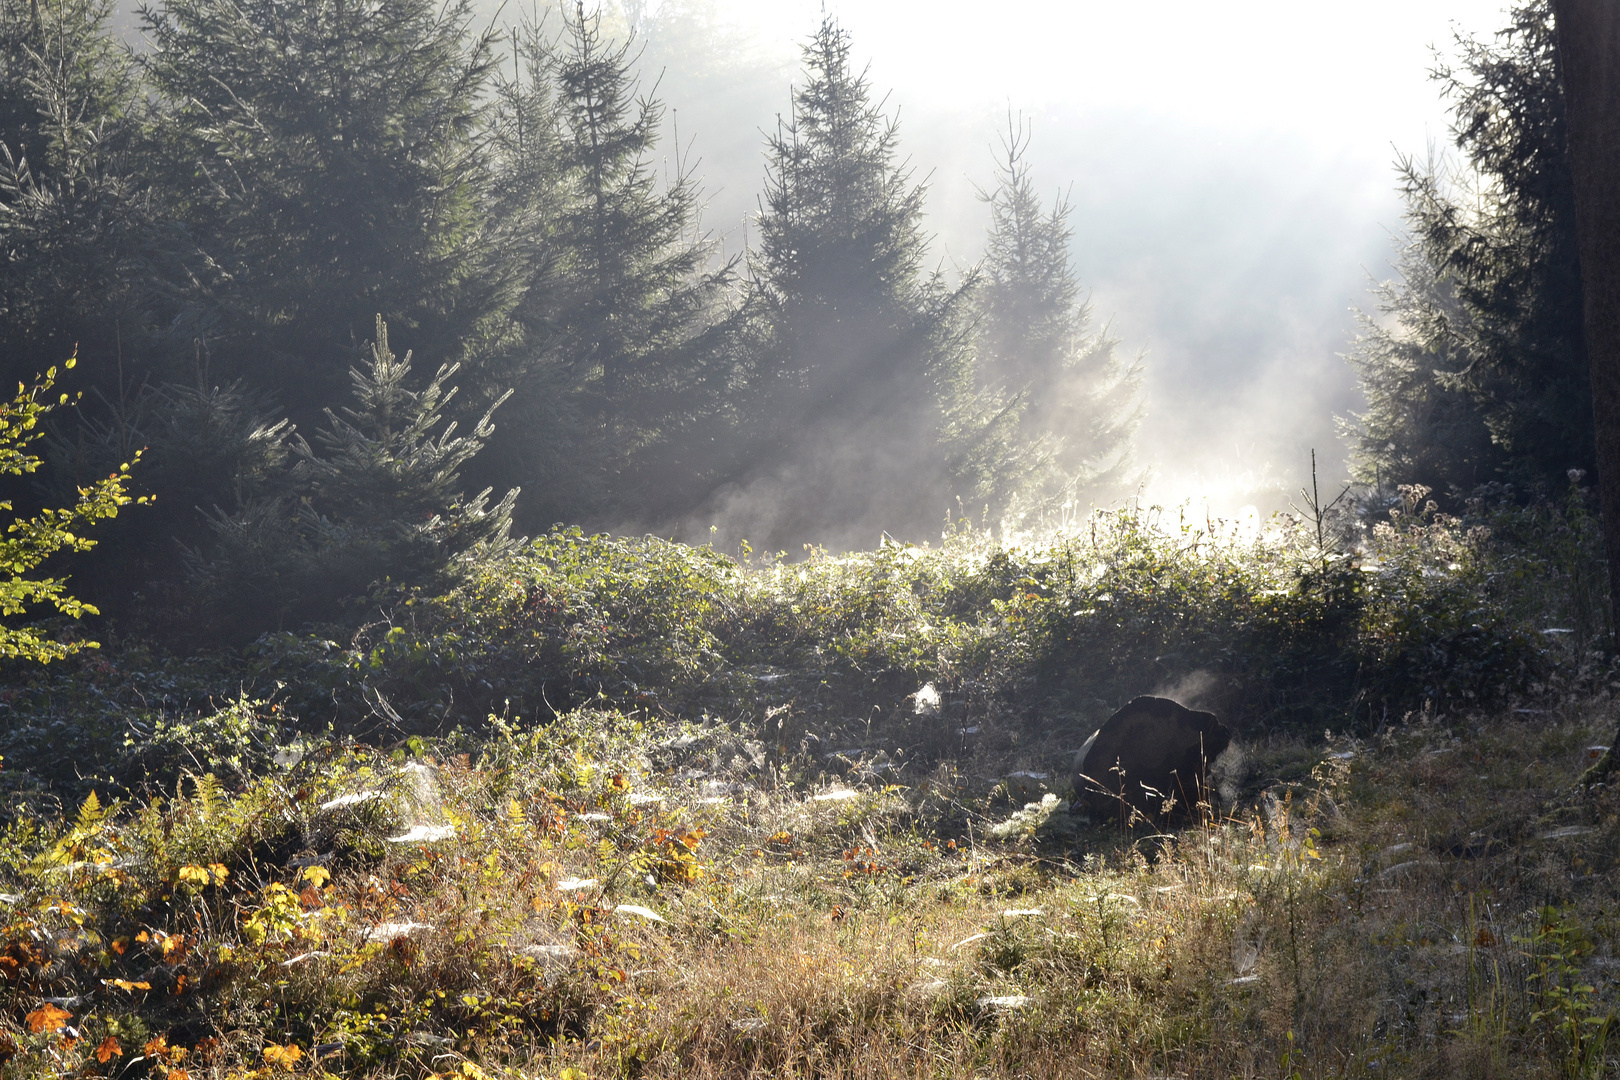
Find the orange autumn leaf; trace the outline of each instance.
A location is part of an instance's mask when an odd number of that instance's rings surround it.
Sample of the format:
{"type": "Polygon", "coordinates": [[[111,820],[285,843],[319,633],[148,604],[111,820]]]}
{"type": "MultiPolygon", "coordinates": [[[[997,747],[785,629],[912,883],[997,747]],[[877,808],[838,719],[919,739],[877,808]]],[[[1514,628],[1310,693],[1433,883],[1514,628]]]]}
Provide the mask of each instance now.
{"type": "Polygon", "coordinates": [[[108,1035],[100,1043],[95,1053],[96,1060],[102,1064],[106,1064],[113,1056],[122,1056],[123,1050],[115,1036],[108,1035]]]}
{"type": "Polygon", "coordinates": [[[46,1003],[36,1010],[28,1014],[25,1019],[29,1031],[34,1034],[53,1033],[64,1027],[71,1018],[72,1014],[50,1003],[46,1003]]]}
{"type": "Polygon", "coordinates": [[[161,1058],[167,1056],[169,1048],[165,1036],[159,1036],[148,1041],[143,1048],[143,1054],[150,1058],[161,1058]]]}
{"type": "Polygon", "coordinates": [[[189,1080],[189,1072],[185,1069],[171,1069],[166,1074],[165,1080],[189,1080]]]}
{"type": "Polygon", "coordinates": [[[262,1051],[265,1062],[271,1066],[291,1070],[297,1062],[304,1056],[302,1051],[295,1043],[284,1046],[269,1044],[262,1051]]]}

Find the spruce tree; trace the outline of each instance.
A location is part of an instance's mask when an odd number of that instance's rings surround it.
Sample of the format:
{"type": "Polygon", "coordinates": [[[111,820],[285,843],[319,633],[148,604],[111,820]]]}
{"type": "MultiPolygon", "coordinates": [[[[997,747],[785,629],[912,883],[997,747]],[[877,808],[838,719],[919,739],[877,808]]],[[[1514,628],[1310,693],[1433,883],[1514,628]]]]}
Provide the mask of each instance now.
{"type": "Polygon", "coordinates": [[[257,387],[277,386],[297,420],[341,393],[343,373],[380,310],[437,355],[457,356],[503,303],[503,282],[484,218],[487,171],[481,144],[494,32],[473,33],[470,0],[441,5],[428,0],[172,0],[141,10],[150,50],[140,56],[160,110],[148,156],[173,213],[187,222],[219,272],[213,284],[193,289],[186,334],[215,341],[215,355],[257,387]]]}
{"type": "Polygon", "coordinates": [[[0,355],[0,377],[25,382],[77,346],[83,358],[81,374],[92,390],[111,391],[119,358],[133,360],[131,344],[148,327],[152,276],[161,259],[157,222],[142,184],[132,174],[130,148],[136,136],[139,97],[126,52],[109,29],[112,0],[0,0],[0,355]]]}
{"type": "Polygon", "coordinates": [[[1009,117],[1008,132],[1003,136],[994,189],[979,195],[990,208],[991,223],[978,302],[982,314],[978,342],[982,379],[1017,410],[1019,441],[1032,466],[1029,482],[1013,503],[1026,513],[1069,503],[1085,503],[1117,494],[1127,479],[1133,434],[1140,420],[1140,365],[1122,362],[1116,352],[1117,342],[1104,331],[1095,330],[1071,258],[1071,204],[1061,195],[1047,209],[1037,193],[1028,156],[1029,129],[1009,117]]]}
{"type": "Polygon", "coordinates": [[[493,508],[489,505],[490,488],[468,499],[460,491],[460,471],[482,448],[493,432],[492,415],[503,399],[491,405],[464,436],[444,414],[458,390],[446,384],[461,365],[443,364],[422,390],[410,390],[411,353],[399,358],[390,350],[387,324],[378,316],[368,364],[349,370],[355,404],[338,414],[326,409],[327,426],[317,437],[322,454],[298,437],[293,446],[299,459],[295,472],[307,486],[309,504],[348,533],[346,558],[365,564],[356,579],[361,584],[385,577],[412,581],[443,572],[458,560],[507,552],[512,508],[518,492],[511,489],[493,508]]]}
{"type": "Polygon", "coordinates": [[[183,551],[207,546],[213,534],[210,517],[237,512],[286,492],[292,425],[277,416],[266,396],[248,391],[240,384],[210,385],[201,369],[193,383],[143,387],[123,400],[83,403],[75,420],[55,427],[49,436],[48,471],[39,486],[59,499],[107,474],[138,451],[144,456],[139,490],[155,493],[164,513],[123,516],[109,525],[109,542],[88,556],[79,578],[84,589],[126,629],[163,635],[186,630],[192,612],[184,577],[183,551]]]}
{"type": "Polygon", "coordinates": [[[380,583],[444,586],[476,562],[510,553],[517,543],[509,536],[516,488],[492,506],[488,488],[469,498],[462,493],[460,472],[490,438],[495,401],[463,436],[445,413],[458,391],[447,384],[460,365],[444,364],[422,390],[410,390],[411,354],[398,358],[389,347],[387,324],[379,316],[368,363],[349,371],[355,405],[336,413],[329,409],[315,448],[298,435],[290,443],[296,461],[283,487],[232,512],[217,510],[210,516],[214,535],[211,549],[191,553],[192,582],[204,599],[210,624],[233,638],[250,637],[265,630],[340,617],[344,605],[380,583]]]}
{"type": "Polygon", "coordinates": [[[1380,303],[1404,326],[1399,334],[1364,332],[1352,357],[1369,395],[1369,410],[1354,429],[1356,474],[1363,482],[1421,482],[1442,491],[1465,491],[1487,478],[1534,486],[1560,483],[1568,469],[1593,469],[1594,453],[1587,360],[1581,330],[1582,304],[1564,110],[1547,0],[1529,0],[1510,11],[1511,22],[1491,43],[1460,37],[1461,65],[1441,68],[1435,74],[1453,105],[1453,133],[1466,167],[1454,174],[1407,159],[1399,167],[1412,247],[1403,257],[1403,279],[1386,288],[1380,303]]]}
{"type": "Polygon", "coordinates": [[[772,546],[824,540],[870,544],[880,529],[921,535],[942,520],[956,495],[974,509],[998,484],[1006,457],[1002,409],[984,401],[974,383],[969,281],[955,288],[924,268],[927,243],[921,227],[925,190],[898,154],[898,125],[872,97],[868,77],[852,67],[850,35],[828,17],[803,51],[806,82],[794,91],[792,113],[768,141],[766,189],[751,272],[760,343],[749,370],[750,398],[745,408],[744,460],[732,487],[716,496],[715,509],[772,546]]]}
{"type": "Polygon", "coordinates": [[[1442,374],[1468,369],[1469,313],[1460,300],[1449,276],[1437,271],[1422,243],[1407,236],[1400,241],[1396,280],[1375,285],[1378,317],[1359,312],[1360,332],[1345,357],[1356,373],[1368,407],[1345,429],[1353,444],[1352,475],[1375,492],[1392,492],[1399,484],[1420,483],[1443,492],[1467,492],[1498,479],[1507,460],[1502,447],[1492,440],[1475,398],[1464,388],[1442,374]]]}
{"type": "Polygon", "coordinates": [[[729,323],[720,301],[733,275],[731,265],[710,266],[713,245],[696,231],[700,195],[692,174],[679,166],[665,179],[653,167],[665,108],[655,97],[639,95],[632,41],[607,41],[598,19],[577,6],[566,16],[562,39],[550,45],[533,26],[520,30],[517,60],[529,68],[522,84],[505,87],[502,129],[514,197],[512,214],[532,237],[521,294],[512,313],[523,334],[512,369],[516,412],[498,449],[537,472],[557,474],[559,460],[568,462],[572,483],[532,499],[525,507],[524,522],[538,527],[568,516],[648,522],[686,498],[704,466],[696,457],[692,429],[717,408],[722,382],[714,372],[729,323]]]}

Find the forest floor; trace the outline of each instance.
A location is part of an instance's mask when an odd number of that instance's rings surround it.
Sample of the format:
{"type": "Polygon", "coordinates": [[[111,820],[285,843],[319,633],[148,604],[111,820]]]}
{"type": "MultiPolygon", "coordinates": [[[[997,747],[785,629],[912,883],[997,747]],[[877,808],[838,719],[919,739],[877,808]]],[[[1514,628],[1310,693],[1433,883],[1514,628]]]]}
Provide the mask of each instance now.
{"type": "Polygon", "coordinates": [[[1276,739],[1245,745],[1251,779],[1241,800],[1172,833],[1092,823],[1013,797],[1000,827],[960,828],[960,776],[947,764],[920,781],[794,788],[748,766],[748,749],[720,727],[651,732],[615,713],[575,712],[536,730],[502,729],[477,752],[445,756],[326,751],[232,793],[207,778],[183,780],[173,795],[110,811],[93,800],[55,835],[15,825],[4,839],[8,894],[0,898],[4,1075],[207,1077],[1188,1077],[1599,1077],[1614,1066],[1609,1038],[1620,977],[1620,792],[1574,789],[1592,745],[1613,731],[1604,700],[1441,723],[1412,718],[1367,741],[1276,739]]]}

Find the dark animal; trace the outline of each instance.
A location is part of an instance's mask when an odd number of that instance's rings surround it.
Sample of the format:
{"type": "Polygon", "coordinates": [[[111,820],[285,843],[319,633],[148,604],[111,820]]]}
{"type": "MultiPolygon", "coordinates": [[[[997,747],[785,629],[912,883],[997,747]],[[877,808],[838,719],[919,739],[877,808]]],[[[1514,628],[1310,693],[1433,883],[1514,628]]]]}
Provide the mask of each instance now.
{"type": "Polygon", "coordinates": [[[1073,808],[1087,808],[1095,814],[1130,817],[1132,808],[1152,821],[1187,816],[1204,796],[1207,766],[1230,744],[1231,732],[1211,713],[1191,710],[1171,699],[1139,695],[1110,717],[1086,743],[1075,773],[1073,808]]]}

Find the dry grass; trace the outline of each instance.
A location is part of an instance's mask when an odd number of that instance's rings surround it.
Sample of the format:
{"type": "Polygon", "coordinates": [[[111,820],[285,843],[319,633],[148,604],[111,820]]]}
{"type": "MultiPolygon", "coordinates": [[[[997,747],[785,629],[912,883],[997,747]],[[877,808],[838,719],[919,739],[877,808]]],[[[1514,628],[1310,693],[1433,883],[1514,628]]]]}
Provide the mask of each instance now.
{"type": "Polygon", "coordinates": [[[649,766],[633,738],[592,734],[590,718],[435,768],[431,791],[382,759],[349,758],[231,796],[185,795],[56,835],[9,836],[5,1040],[14,1048],[3,1075],[233,1076],[1038,1077],[1594,1077],[1604,1074],[1619,962],[1614,949],[1620,796],[1570,790],[1587,746],[1608,732],[1607,702],[1589,701],[1547,712],[1398,727],[1370,745],[1278,743],[1249,747],[1261,774],[1251,802],[1170,838],[1092,826],[1058,840],[991,845],[940,809],[940,793],[896,787],[818,801],[764,783],[716,796],[649,766]],[[443,841],[386,843],[414,817],[454,828],[443,841]],[[1304,756],[1320,761],[1309,780],[1265,785],[1267,768],[1304,756]],[[318,809],[338,793],[377,789],[390,796],[343,810],[318,809]],[[185,869],[217,863],[231,871],[225,883],[187,884],[185,869]],[[655,910],[664,923],[613,910],[624,903],[655,910]],[[49,997],[69,1018],[37,1022],[49,997]],[[121,1053],[95,1060],[111,1036],[121,1053]],[[664,806],[630,797],[660,790],[664,806]]]}

